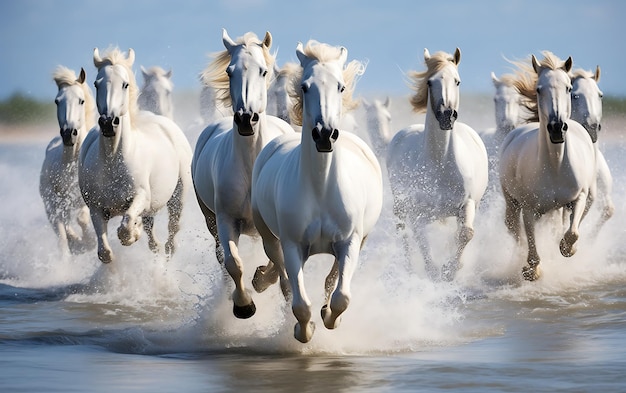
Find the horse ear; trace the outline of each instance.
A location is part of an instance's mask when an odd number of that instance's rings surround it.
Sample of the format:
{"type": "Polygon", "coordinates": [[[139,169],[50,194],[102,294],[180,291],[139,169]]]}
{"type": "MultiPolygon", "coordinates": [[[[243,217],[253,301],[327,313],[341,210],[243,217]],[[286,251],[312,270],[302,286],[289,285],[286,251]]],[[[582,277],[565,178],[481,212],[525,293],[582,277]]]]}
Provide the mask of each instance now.
{"type": "Polygon", "coordinates": [[[308,58],[304,52],[303,48],[303,44],[299,41],[296,48],[296,54],[300,62],[300,65],[304,68],[309,59],[308,58]]]}
{"type": "Polygon", "coordinates": [[[97,68],[98,66],[98,65],[102,63],[102,59],[100,56],[98,48],[96,48],[98,47],[94,48],[93,57],[94,64],[97,68]]]}
{"type": "Polygon", "coordinates": [[[493,71],[492,71],[490,75],[493,83],[495,87],[500,81],[497,77],[493,71]]]}
{"type": "Polygon", "coordinates": [[[538,61],[534,55],[535,54],[531,55],[531,60],[533,68],[536,73],[538,73],[541,66],[540,65],[538,61]]]}
{"type": "Polygon", "coordinates": [[[77,80],[77,81],[79,84],[83,84],[84,83],[86,79],[86,75],[85,71],[83,67],[81,67],[79,76],[77,80]]]}
{"type": "Polygon", "coordinates": [[[431,57],[429,52],[427,48],[424,48],[424,60],[426,61],[430,59],[430,57],[431,57]]]}
{"type": "Polygon", "coordinates": [[[166,78],[171,79],[171,78],[173,74],[173,70],[171,68],[166,72],[165,76],[166,78]]]}
{"type": "Polygon", "coordinates": [[[597,65],[595,73],[594,78],[596,82],[597,83],[598,83],[601,75],[601,71],[599,65],[597,65]]]}
{"type": "Polygon", "coordinates": [[[135,60],[135,53],[133,49],[131,48],[129,48],[127,58],[129,65],[129,66],[133,64],[135,60]]]}
{"type": "Polygon", "coordinates": [[[564,68],[566,72],[569,72],[571,70],[573,63],[573,59],[572,61],[571,55],[564,63],[564,68]]]}
{"type": "Polygon", "coordinates": [[[144,79],[147,80],[149,76],[146,69],[145,69],[143,65],[141,65],[140,68],[141,71],[144,79]]]}
{"type": "Polygon", "coordinates": [[[222,40],[225,47],[229,52],[231,51],[232,47],[236,46],[236,43],[231,39],[226,30],[227,29],[222,29],[222,40]]]}
{"type": "Polygon", "coordinates": [[[391,100],[390,96],[387,96],[385,101],[383,105],[384,105],[385,108],[389,108],[391,104],[391,100]]]}
{"type": "Polygon", "coordinates": [[[268,50],[271,46],[272,42],[272,36],[270,32],[268,31],[266,31],[265,36],[263,42],[263,46],[265,46],[268,50]]]}
{"type": "Polygon", "coordinates": [[[460,62],[461,58],[461,52],[459,48],[458,47],[455,49],[454,58],[454,62],[457,66],[460,62]]]}
{"type": "Polygon", "coordinates": [[[341,65],[345,64],[347,60],[348,52],[347,48],[346,48],[342,46],[340,49],[340,54],[339,61],[341,65]]]}

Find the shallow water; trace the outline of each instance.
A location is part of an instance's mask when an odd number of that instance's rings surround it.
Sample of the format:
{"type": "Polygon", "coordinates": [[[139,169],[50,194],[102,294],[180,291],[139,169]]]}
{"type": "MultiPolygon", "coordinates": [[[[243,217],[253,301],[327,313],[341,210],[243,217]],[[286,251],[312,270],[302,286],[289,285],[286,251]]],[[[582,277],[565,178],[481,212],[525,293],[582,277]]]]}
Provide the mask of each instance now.
{"type": "MultiPolygon", "coordinates": [[[[195,202],[189,194],[178,239],[179,251],[169,262],[149,252],[144,238],[131,247],[123,247],[114,238],[112,246],[119,259],[114,266],[101,265],[94,252],[62,260],[37,191],[39,171],[46,142],[39,140],[0,143],[0,390],[9,391],[187,391],[412,391],[455,390],[483,392],[574,391],[625,391],[626,387],[626,250],[624,227],[626,167],[621,137],[617,133],[601,145],[615,177],[614,194],[616,213],[593,243],[588,231],[598,214],[594,210],[583,224],[579,252],[569,260],[560,256],[552,232],[545,228],[539,244],[544,275],[534,284],[519,280],[525,256],[507,235],[502,222],[502,201],[495,197],[482,207],[476,223],[476,236],[464,253],[464,266],[453,283],[433,283],[427,280],[417,257],[410,267],[403,260],[391,213],[389,191],[379,224],[366,243],[353,283],[353,300],[338,330],[327,331],[315,311],[316,332],[311,343],[301,344],[292,337],[294,318],[276,286],[254,296],[258,314],[246,321],[232,317],[229,283],[214,258],[212,241],[195,202]]],[[[331,259],[317,255],[305,266],[307,288],[316,310],[323,303],[323,281],[331,259]]],[[[242,248],[248,276],[265,260],[260,242],[244,238],[242,248]]],[[[451,245],[449,225],[434,228],[433,240],[440,260],[451,245]]],[[[157,228],[164,239],[164,216],[158,217],[157,228]]],[[[113,234],[119,220],[109,223],[113,234]]]]}

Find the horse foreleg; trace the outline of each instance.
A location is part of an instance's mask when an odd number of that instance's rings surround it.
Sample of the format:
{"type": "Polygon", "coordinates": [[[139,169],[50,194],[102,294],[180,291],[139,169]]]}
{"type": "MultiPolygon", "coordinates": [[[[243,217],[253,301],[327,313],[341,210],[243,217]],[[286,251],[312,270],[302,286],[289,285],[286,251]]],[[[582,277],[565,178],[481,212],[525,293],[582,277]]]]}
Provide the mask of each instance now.
{"type": "Polygon", "coordinates": [[[529,209],[523,209],[522,213],[524,225],[528,243],[528,255],[527,260],[528,266],[523,266],[522,273],[525,280],[532,281],[537,280],[540,276],[541,273],[539,267],[540,259],[536,249],[535,232],[535,223],[537,219],[537,214],[533,211],[529,209]]]}
{"type": "Polygon", "coordinates": [[[576,252],[576,243],[579,237],[579,225],[587,211],[589,210],[590,204],[588,200],[587,194],[583,192],[579,196],[573,203],[569,227],[560,242],[559,246],[561,254],[565,257],[572,257],[576,252]]]}
{"type": "Polygon", "coordinates": [[[95,209],[90,209],[91,218],[96,236],[97,241],[98,245],[98,258],[104,263],[110,263],[115,259],[108,241],[107,232],[108,221],[108,217],[105,217],[104,212],[98,211],[95,209]]]}
{"type": "Polygon", "coordinates": [[[298,244],[288,244],[282,243],[285,267],[289,282],[291,284],[292,302],[292,311],[298,322],[296,324],[294,328],[294,337],[300,342],[305,343],[311,340],[315,329],[315,325],[311,320],[311,303],[307,295],[305,290],[303,269],[304,261],[301,248],[298,244]]]}
{"type": "MultiPolygon", "coordinates": [[[[350,303],[351,295],[351,281],[357,266],[361,243],[361,239],[357,236],[353,236],[349,241],[340,243],[334,243],[333,248],[334,252],[337,257],[336,261],[337,267],[335,274],[331,269],[330,277],[330,281],[334,283],[332,275],[337,276],[336,288],[333,292],[329,303],[322,307],[321,314],[325,326],[329,329],[333,329],[338,327],[340,322],[340,317],[345,311],[350,303]]],[[[326,281],[328,286],[329,280],[326,281]]],[[[335,270],[335,265],[332,269],[335,270]]]]}
{"type": "Polygon", "coordinates": [[[87,206],[83,206],[83,207],[79,209],[78,214],[76,220],[80,228],[82,233],[81,238],[81,243],[80,252],[84,252],[93,249],[96,245],[96,240],[95,235],[91,221],[89,210],[87,206]]]}
{"type": "Polygon", "coordinates": [[[515,240],[519,243],[521,239],[520,234],[520,220],[521,208],[519,203],[503,189],[503,194],[505,201],[506,206],[505,211],[505,225],[507,228],[509,233],[513,236],[515,240]]]}
{"type": "Polygon", "coordinates": [[[418,220],[415,230],[417,237],[417,242],[424,261],[425,270],[429,278],[433,281],[438,281],[440,278],[440,274],[434,263],[432,256],[427,232],[426,227],[429,223],[425,222],[421,220],[418,220]]]}
{"type": "Polygon", "coordinates": [[[238,251],[238,245],[240,234],[240,230],[234,219],[230,217],[217,216],[217,226],[220,238],[226,246],[224,248],[224,267],[234,282],[235,288],[232,295],[233,303],[233,313],[237,318],[244,319],[252,317],[256,311],[256,307],[249,292],[246,289],[243,279],[244,265],[238,251]]]}
{"type": "Polygon", "coordinates": [[[474,236],[473,224],[475,219],[476,209],[476,202],[470,199],[461,208],[457,221],[458,230],[457,228],[456,241],[457,247],[455,255],[451,261],[443,265],[442,270],[442,278],[446,281],[452,281],[454,278],[456,273],[461,267],[461,263],[460,259],[465,248],[474,236]]]}
{"type": "Polygon", "coordinates": [[[118,228],[118,238],[124,246],[129,246],[136,242],[140,238],[142,225],[142,220],[141,215],[144,211],[146,206],[149,206],[148,199],[145,190],[139,190],[134,197],[129,207],[123,216],[119,227],[118,228]]]}

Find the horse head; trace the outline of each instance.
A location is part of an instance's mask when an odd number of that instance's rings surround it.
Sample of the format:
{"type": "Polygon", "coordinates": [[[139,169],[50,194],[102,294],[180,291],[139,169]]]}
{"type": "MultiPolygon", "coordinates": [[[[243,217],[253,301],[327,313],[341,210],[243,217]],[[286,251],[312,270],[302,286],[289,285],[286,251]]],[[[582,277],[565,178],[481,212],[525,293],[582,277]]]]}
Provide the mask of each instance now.
{"type": "Polygon", "coordinates": [[[230,95],[234,114],[234,121],[241,136],[254,135],[259,118],[259,114],[265,111],[267,104],[267,90],[272,64],[268,64],[269,52],[272,41],[272,35],[267,31],[262,43],[252,39],[247,35],[239,42],[233,41],[224,28],[222,37],[223,43],[230,57],[230,62],[226,69],[229,80],[230,95]]]}
{"type": "Polygon", "coordinates": [[[79,77],[74,80],[75,74],[69,70],[64,68],[57,71],[55,77],[58,87],[58,92],[55,98],[55,103],[57,107],[57,118],[60,128],[60,135],[65,146],[74,146],[78,141],[79,135],[79,131],[86,126],[85,106],[86,96],[85,90],[82,85],[85,83],[86,75],[82,67],[79,77]],[[71,72],[72,79],[67,78],[71,72]]]}
{"type": "Polygon", "coordinates": [[[597,141],[598,133],[601,129],[602,109],[602,100],[603,94],[597,84],[600,78],[600,68],[598,65],[594,74],[581,70],[574,73],[571,78],[572,84],[571,98],[572,106],[571,118],[581,124],[587,131],[591,137],[594,143],[597,141]]]}
{"type": "Polygon", "coordinates": [[[456,48],[454,56],[443,63],[438,59],[430,55],[428,49],[424,49],[424,58],[429,70],[433,68],[430,63],[435,62],[443,65],[434,67],[434,73],[428,78],[427,83],[431,108],[442,130],[452,130],[455,122],[458,117],[459,99],[460,93],[459,89],[460,81],[460,77],[457,69],[461,56],[460,49],[456,48]]]}
{"type": "Polygon", "coordinates": [[[492,71],[491,75],[492,81],[495,88],[494,101],[497,130],[508,132],[516,128],[519,123],[520,105],[521,96],[519,92],[512,84],[512,76],[508,75],[498,78],[492,71]]]}
{"type": "Polygon", "coordinates": [[[552,143],[563,143],[565,140],[565,134],[568,128],[567,121],[571,115],[571,100],[570,95],[572,86],[568,73],[572,66],[572,58],[570,57],[560,65],[554,64],[550,61],[551,57],[546,57],[542,63],[539,63],[535,56],[532,54],[532,66],[538,77],[536,86],[537,98],[537,103],[540,122],[547,125],[547,130],[552,143]]]}
{"type": "MultiPolygon", "coordinates": [[[[311,57],[306,54],[300,42],[295,50],[303,70],[300,87],[302,92],[302,124],[312,126],[311,132],[316,148],[319,152],[332,152],[334,143],[339,137],[338,127],[342,116],[343,100],[342,95],[346,86],[343,75],[343,68],[347,58],[347,49],[343,47],[338,48],[337,56],[332,61],[322,61],[315,57],[311,57]]],[[[314,45],[323,45],[316,42],[314,45]]]]}
{"type": "Polygon", "coordinates": [[[101,57],[97,48],[95,48],[93,56],[94,64],[98,69],[98,73],[94,84],[96,89],[96,100],[98,111],[100,115],[98,122],[103,136],[108,137],[112,137],[116,135],[120,122],[120,117],[130,114],[134,99],[136,99],[136,86],[132,72],[132,67],[135,57],[134,51],[129,48],[128,55],[124,58],[117,49],[113,50],[104,58],[101,57]]]}
{"type": "Polygon", "coordinates": [[[146,69],[141,65],[141,70],[144,81],[138,100],[139,105],[143,109],[148,110],[154,113],[172,118],[173,114],[172,94],[174,85],[171,80],[172,70],[166,71],[160,67],[156,66],[146,69]]]}

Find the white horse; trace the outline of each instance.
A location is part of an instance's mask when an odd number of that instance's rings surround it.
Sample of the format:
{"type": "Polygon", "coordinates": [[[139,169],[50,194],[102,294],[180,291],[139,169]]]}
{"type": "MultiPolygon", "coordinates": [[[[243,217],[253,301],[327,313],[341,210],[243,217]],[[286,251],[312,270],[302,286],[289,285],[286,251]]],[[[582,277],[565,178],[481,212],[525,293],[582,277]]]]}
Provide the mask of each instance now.
{"type": "Polygon", "coordinates": [[[171,79],[172,75],[172,70],[166,71],[162,68],[158,66],[154,66],[147,69],[141,66],[144,83],[138,97],[138,104],[140,109],[149,111],[159,115],[165,116],[173,120],[174,116],[173,103],[173,99],[172,94],[174,85],[171,79]]]}
{"type": "MultiPolygon", "coordinates": [[[[394,199],[394,212],[400,221],[399,228],[409,224],[414,233],[425,263],[426,272],[431,279],[438,279],[439,275],[433,261],[427,237],[427,224],[452,216],[457,217],[456,251],[454,257],[442,266],[442,278],[450,281],[461,266],[460,260],[465,247],[474,235],[473,226],[477,208],[487,186],[488,176],[488,158],[484,144],[476,132],[466,124],[456,121],[458,115],[460,78],[457,70],[461,55],[458,47],[453,56],[443,52],[438,52],[432,55],[425,48],[424,55],[427,71],[410,73],[415,85],[416,93],[410,101],[415,111],[426,111],[425,124],[413,125],[398,132],[390,142],[387,154],[387,166],[394,199]]],[[[405,249],[409,255],[408,242],[405,236],[405,249]]]]}
{"type": "Polygon", "coordinates": [[[274,58],[269,51],[272,39],[268,31],[262,42],[252,33],[248,33],[234,42],[224,29],[222,39],[226,50],[218,54],[205,73],[209,78],[211,85],[224,106],[232,106],[235,115],[210,124],[198,138],[192,162],[192,177],[199,205],[205,217],[207,227],[215,240],[217,260],[226,268],[236,286],[233,295],[233,314],[239,318],[248,318],[254,315],[256,308],[251,296],[246,289],[243,279],[244,266],[238,251],[239,235],[259,236],[253,222],[250,203],[252,168],[258,154],[265,145],[277,136],[294,132],[290,125],[276,117],[266,115],[267,90],[271,76],[274,58]]]}
{"type": "Polygon", "coordinates": [[[362,101],[367,121],[367,129],[372,147],[377,157],[381,159],[386,155],[387,147],[392,137],[391,126],[392,119],[390,111],[391,99],[387,96],[385,100],[374,99],[373,101],[363,100],[362,101]]]}
{"type": "Polygon", "coordinates": [[[500,168],[500,180],[506,204],[505,224],[513,236],[520,242],[520,214],[523,222],[528,244],[527,266],[522,269],[523,277],[530,281],[538,279],[540,275],[539,265],[540,261],[535,242],[535,223],[540,216],[551,211],[565,208],[569,214],[569,226],[560,243],[560,253],[567,258],[576,252],[576,243],[579,237],[579,225],[589,208],[594,194],[596,170],[595,148],[586,130],[577,122],[571,120],[571,82],[568,74],[572,65],[571,56],[564,62],[547,50],[541,63],[532,55],[532,70],[519,69],[517,73],[516,87],[529,101],[529,108],[538,122],[533,122],[517,128],[509,133],[501,145],[500,168]]]}
{"type": "Polygon", "coordinates": [[[95,125],[95,102],[89,87],[85,82],[86,78],[85,70],[81,68],[78,79],[73,71],[60,65],[52,75],[59,89],[55,99],[57,110],[57,118],[60,128],[60,135],[52,139],[48,145],[41,170],[39,190],[49,220],[59,240],[59,246],[63,255],[82,253],[94,248],[96,243],[89,216],[89,211],[82,198],[78,184],[78,158],[81,147],[89,129],[95,125]],[[78,234],[72,227],[72,219],[75,219],[82,233],[78,234]]]}
{"type": "Polygon", "coordinates": [[[571,72],[572,90],[571,94],[572,102],[572,112],[571,119],[580,123],[587,131],[591,137],[596,149],[597,181],[597,192],[596,196],[601,209],[601,215],[593,231],[593,236],[596,236],[602,227],[612,216],[614,212],[614,204],[611,197],[613,180],[609,167],[603,154],[600,150],[597,143],[598,133],[601,129],[602,111],[602,99],[603,95],[598,86],[600,75],[600,67],[597,66],[595,73],[583,70],[576,70],[571,72]]]}
{"type": "Polygon", "coordinates": [[[287,86],[292,76],[298,71],[299,65],[291,62],[286,62],[281,69],[275,63],[274,68],[274,78],[268,89],[268,99],[267,110],[268,114],[275,116],[280,118],[288,123],[292,123],[289,116],[289,109],[291,106],[291,99],[287,90],[287,86]]]}
{"type": "Polygon", "coordinates": [[[377,221],[381,211],[383,194],[381,169],[371,149],[355,135],[337,128],[344,110],[353,106],[352,93],[356,76],[361,74],[364,68],[360,62],[353,61],[345,65],[348,50],[310,41],[304,49],[299,43],[296,52],[301,64],[300,77],[293,79],[294,104],[291,114],[291,119],[302,126],[302,132],[277,138],[265,147],[258,157],[254,167],[252,189],[252,206],[255,223],[262,237],[265,250],[272,263],[271,268],[256,271],[255,280],[266,281],[269,270],[279,271],[284,293],[288,279],[292,298],[292,309],[297,321],[294,332],[295,338],[303,343],[311,340],[315,326],[311,319],[311,303],[305,291],[303,272],[304,264],[311,255],[323,253],[334,255],[335,259],[331,272],[325,281],[326,300],[321,312],[324,325],[330,329],[336,328],[340,321],[339,317],[347,309],[351,295],[351,280],[358,264],[359,253],[367,236],[377,221]]]}
{"type": "Polygon", "coordinates": [[[94,65],[99,70],[95,81],[97,106],[100,114],[98,124],[86,138],[80,153],[79,182],[82,195],[89,209],[98,241],[98,257],[104,264],[115,260],[107,236],[108,219],[115,216],[123,216],[117,232],[122,245],[131,245],[140,238],[142,222],[148,236],[149,247],[155,253],[161,249],[153,233],[154,215],[166,205],[169,213],[168,234],[165,251],[169,257],[175,250],[174,237],[179,229],[179,222],[184,200],[184,193],[190,181],[191,147],[181,129],[169,118],[137,109],[137,87],[132,69],[135,56],[134,51],[130,48],[126,57],[118,48],[111,49],[102,58],[97,48],[93,52],[94,65]]]}

